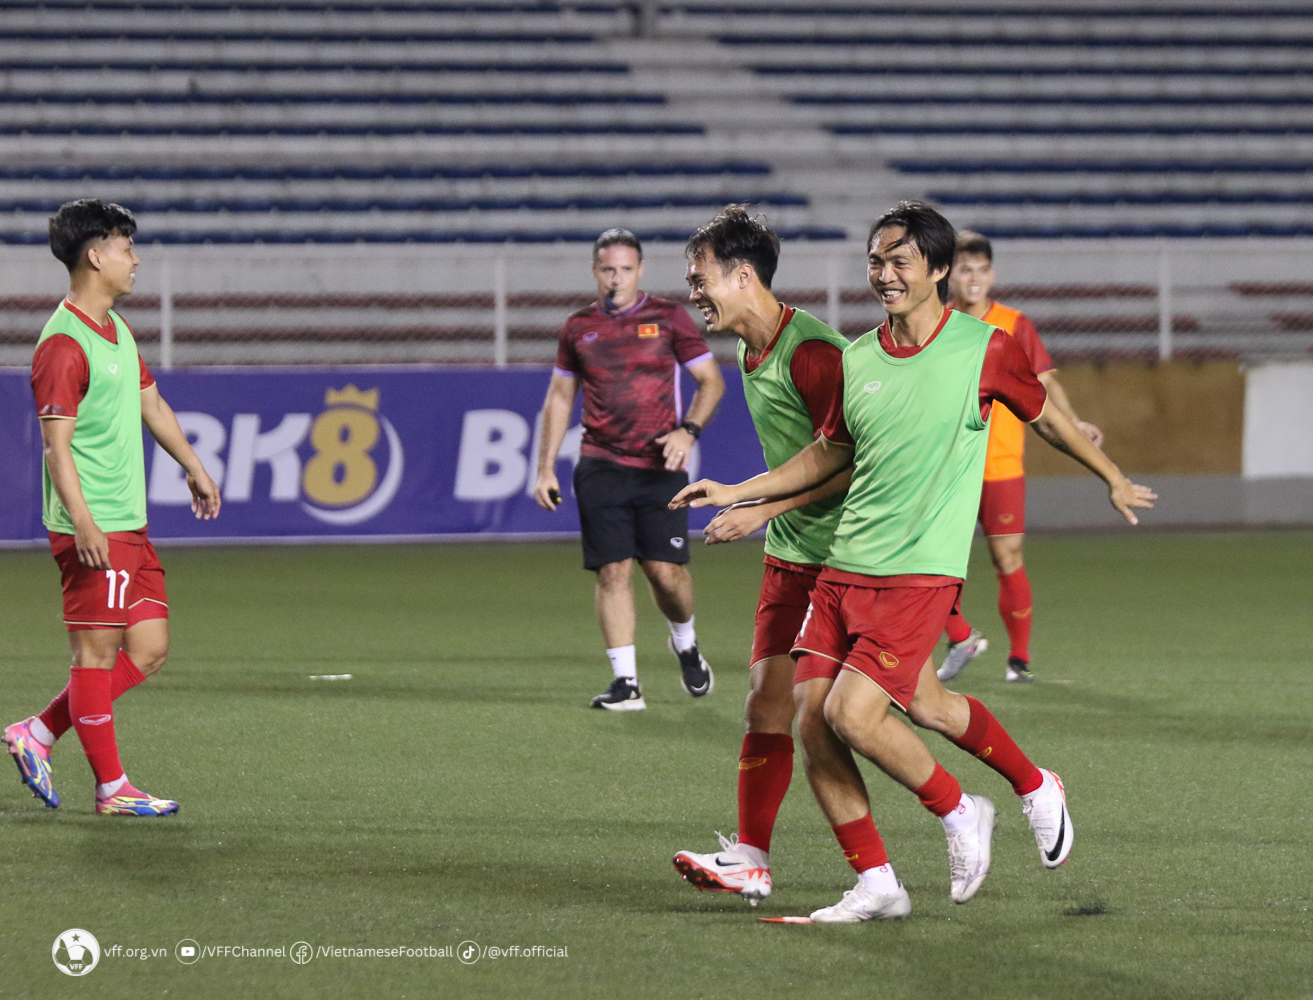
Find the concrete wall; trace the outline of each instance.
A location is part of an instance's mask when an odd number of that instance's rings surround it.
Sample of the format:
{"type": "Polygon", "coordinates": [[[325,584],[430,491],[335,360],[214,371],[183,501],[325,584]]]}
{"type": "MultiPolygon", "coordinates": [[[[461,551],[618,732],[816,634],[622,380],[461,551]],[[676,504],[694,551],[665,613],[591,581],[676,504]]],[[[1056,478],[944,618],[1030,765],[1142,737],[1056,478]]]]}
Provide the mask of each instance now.
{"type": "MultiPolygon", "coordinates": [[[[1077,364],[1059,368],[1058,376],[1079,416],[1099,426],[1106,435],[1104,450],[1124,469],[1143,473],[1240,475],[1245,415],[1245,375],[1235,361],[1200,362],[1077,364]]],[[[1051,448],[1031,431],[1028,435],[1026,465],[1028,474],[1034,477],[1088,475],[1075,461],[1051,448]]]]}

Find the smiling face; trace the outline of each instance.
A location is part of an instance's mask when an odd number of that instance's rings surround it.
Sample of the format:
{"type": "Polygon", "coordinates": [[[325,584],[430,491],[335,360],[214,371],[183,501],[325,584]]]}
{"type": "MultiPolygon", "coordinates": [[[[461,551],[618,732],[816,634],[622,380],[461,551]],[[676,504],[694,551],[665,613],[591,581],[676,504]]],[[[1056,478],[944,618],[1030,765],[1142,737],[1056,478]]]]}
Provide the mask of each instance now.
{"type": "Polygon", "coordinates": [[[929,269],[928,264],[915,242],[907,239],[907,230],[901,225],[891,225],[875,232],[868,250],[868,280],[873,291],[888,315],[892,317],[906,316],[933,299],[938,304],[939,298],[937,284],[947,274],[947,268],[929,269]]]}
{"type": "Polygon", "coordinates": [[[629,246],[618,244],[604,247],[596,253],[593,263],[593,274],[597,283],[599,297],[613,310],[622,310],[635,303],[639,296],[639,284],[642,274],[642,264],[638,251],[629,246]]]}
{"type": "Polygon", "coordinates": [[[136,270],[140,262],[133,248],[133,239],[116,231],[111,235],[103,239],[91,241],[85,252],[85,260],[97,273],[106,290],[116,298],[131,293],[135,283],[136,270]]]}
{"type": "Polygon", "coordinates": [[[959,253],[955,258],[949,281],[950,293],[955,306],[960,310],[969,311],[988,300],[995,280],[995,273],[990,260],[983,255],[974,253],[959,253]]]}
{"type": "Polygon", "coordinates": [[[686,279],[690,289],[689,300],[701,313],[709,333],[732,330],[745,309],[752,302],[755,282],[751,266],[744,264],[733,266],[726,271],[709,250],[704,250],[687,262],[686,279]]]}

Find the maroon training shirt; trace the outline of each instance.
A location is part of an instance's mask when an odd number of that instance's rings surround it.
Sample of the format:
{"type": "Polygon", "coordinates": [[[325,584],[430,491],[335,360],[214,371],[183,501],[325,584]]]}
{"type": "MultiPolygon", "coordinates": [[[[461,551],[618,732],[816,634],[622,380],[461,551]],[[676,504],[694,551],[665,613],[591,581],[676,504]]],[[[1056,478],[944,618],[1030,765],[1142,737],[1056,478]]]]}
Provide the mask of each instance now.
{"type": "Polygon", "coordinates": [[[581,457],[606,459],[632,468],[663,468],[662,446],[654,440],[677,427],[684,418],[677,368],[714,359],[705,341],[681,303],[643,294],[630,309],[612,314],[598,302],[569,316],[561,332],[554,373],[583,380],[584,401],[581,457]]]}

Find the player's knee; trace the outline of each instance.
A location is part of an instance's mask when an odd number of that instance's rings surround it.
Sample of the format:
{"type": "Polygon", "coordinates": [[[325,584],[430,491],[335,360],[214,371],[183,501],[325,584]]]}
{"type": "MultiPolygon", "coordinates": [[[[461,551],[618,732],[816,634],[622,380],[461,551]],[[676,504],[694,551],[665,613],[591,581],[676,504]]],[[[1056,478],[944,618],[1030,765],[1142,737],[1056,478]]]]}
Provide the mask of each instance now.
{"type": "Polygon", "coordinates": [[[855,713],[851,701],[832,689],[825,701],[823,711],[824,720],[831,730],[847,742],[856,723],[855,713]]]}
{"type": "Polygon", "coordinates": [[[164,665],[168,655],[168,644],[157,647],[153,647],[143,651],[135,651],[132,658],[138,669],[144,676],[150,676],[160,670],[164,665]]]}
{"type": "Polygon", "coordinates": [[[605,590],[627,589],[630,585],[632,562],[628,560],[618,562],[606,564],[597,569],[597,582],[599,587],[605,590]]]}
{"type": "Polygon", "coordinates": [[[1006,538],[997,540],[991,547],[992,560],[998,572],[1004,575],[1014,572],[1023,565],[1023,554],[1021,536],[1006,536],[1006,538]]]}
{"type": "Polygon", "coordinates": [[[795,707],[791,694],[786,697],[781,697],[769,690],[749,691],[745,704],[745,724],[747,732],[780,733],[790,732],[795,712],[795,707]]]}
{"type": "Polygon", "coordinates": [[[962,735],[969,720],[969,708],[964,697],[943,689],[934,698],[914,698],[909,707],[908,717],[917,725],[953,737],[962,735]]]}
{"type": "Polygon", "coordinates": [[[825,717],[823,702],[800,698],[795,701],[795,709],[798,725],[799,739],[805,748],[818,746],[818,742],[826,742],[829,737],[829,727],[825,717]]]}

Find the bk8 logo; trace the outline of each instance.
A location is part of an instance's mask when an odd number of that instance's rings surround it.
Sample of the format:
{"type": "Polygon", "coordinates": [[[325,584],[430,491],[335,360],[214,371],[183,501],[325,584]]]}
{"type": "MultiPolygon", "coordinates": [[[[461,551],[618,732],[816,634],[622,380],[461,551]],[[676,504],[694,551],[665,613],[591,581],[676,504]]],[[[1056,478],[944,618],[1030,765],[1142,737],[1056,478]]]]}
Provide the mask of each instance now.
{"type": "MultiPolygon", "coordinates": [[[[212,477],[221,485],[225,503],[243,503],[255,500],[256,470],[267,465],[270,503],[299,503],[304,512],[321,523],[344,526],[362,524],[385,510],[398,493],[404,470],[404,452],[400,436],[386,416],[380,413],[380,391],[376,388],[365,391],[350,383],[341,389],[327,388],[324,398],[325,409],[316,416],[306,413],[285,413],[274,423],[255,413],[235,413],[228,428],[218,418],[206,412],[178,412],[179,423],[212,477]]],[[[183,471],[156,445],[150,472],[149,499],[152,504],[183,505],[191,502],[183,471]]]]}

